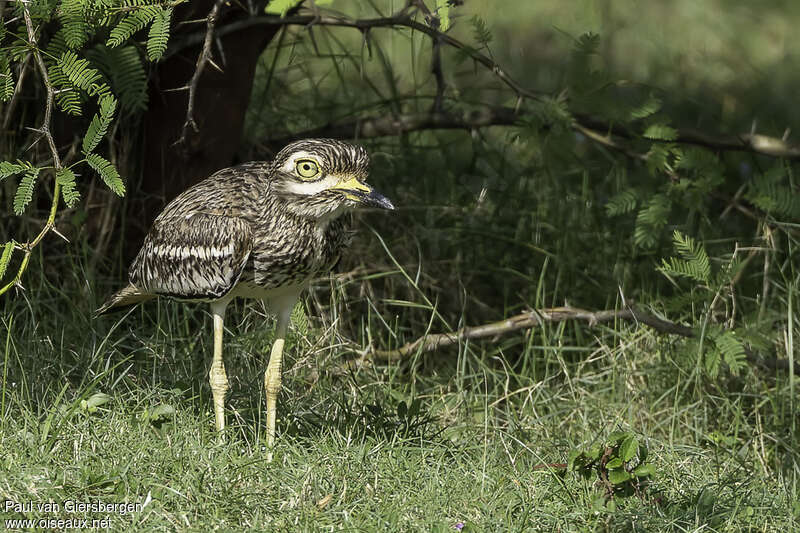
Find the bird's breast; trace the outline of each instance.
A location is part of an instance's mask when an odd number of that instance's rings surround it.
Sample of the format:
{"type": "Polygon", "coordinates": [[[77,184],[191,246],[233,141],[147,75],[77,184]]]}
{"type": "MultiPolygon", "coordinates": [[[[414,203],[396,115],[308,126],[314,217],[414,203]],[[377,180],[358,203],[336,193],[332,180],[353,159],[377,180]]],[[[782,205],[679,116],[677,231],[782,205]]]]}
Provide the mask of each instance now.
{"type": "Polygon", "coordinates": [[[267,290],[282,286],[306,283],[310,278],[328,271],[333,267],[347,242],[347,233],[344,229],[344,225],[336,220],[329,222],[323,229],[314,223],[289,223],[285,220],[278,224],[265,225],[254,232],[253,248],[248,266],[240,282],[252,284],[267,290]]]}

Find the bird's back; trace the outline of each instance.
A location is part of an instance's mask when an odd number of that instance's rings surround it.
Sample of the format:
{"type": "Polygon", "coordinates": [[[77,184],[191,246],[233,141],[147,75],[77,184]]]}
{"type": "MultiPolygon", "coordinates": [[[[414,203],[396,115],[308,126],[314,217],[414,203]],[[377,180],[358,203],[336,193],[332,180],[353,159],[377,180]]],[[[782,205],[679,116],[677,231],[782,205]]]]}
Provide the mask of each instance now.
{"type": "Polygon", "coordinates": [[[210,215],[218,215],[243,219],[251,224],[255,224],[259,215],[261,205],[269,187],[267,176],[269,172],[269,162],[254,161],[223,169],[188,189],[169,202],[155,220],[153,224],[177,219],[200,213],[210,215]]]}

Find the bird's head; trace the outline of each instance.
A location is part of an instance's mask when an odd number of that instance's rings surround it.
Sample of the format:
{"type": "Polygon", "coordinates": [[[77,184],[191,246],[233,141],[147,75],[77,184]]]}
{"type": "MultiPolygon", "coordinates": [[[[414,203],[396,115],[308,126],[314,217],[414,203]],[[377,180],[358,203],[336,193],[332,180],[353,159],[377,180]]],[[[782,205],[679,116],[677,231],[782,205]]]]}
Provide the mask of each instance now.
{"type": "Polygon", "coordinates": [[[325,218],[340,214],[346,210],[362,206],[395,209],[389,200],[366,183],[369,169],[369,156],[364,148],[332,139],[306,139],[289,144],[277,154],[273,162],[271,184],[273,192],[286,203],[288,208],[299,214],[316,218],[325,218]]]}

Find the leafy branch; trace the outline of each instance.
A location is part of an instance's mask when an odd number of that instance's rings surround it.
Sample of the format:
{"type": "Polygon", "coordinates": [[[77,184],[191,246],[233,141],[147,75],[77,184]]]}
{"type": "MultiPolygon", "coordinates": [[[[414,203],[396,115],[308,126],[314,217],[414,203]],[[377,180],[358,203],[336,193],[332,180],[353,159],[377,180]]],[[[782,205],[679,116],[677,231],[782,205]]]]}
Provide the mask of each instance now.
{"type": "Polygon", "coordinates": [[[19,175],[20,179],[13,201],[14,213],[19,216],[33,203],[37,186],[45,174],[53,179],[53,192],[47,218],[35,237],[25,242],[13,240],[0,246],[0,278],[7,273],[16,251],[23,252],[19,264],[12,278],[0,287],[0,295],[19,285],[28,267],[33,249],[51,232],[59,234],[55,226],[61,198],[67,207],[73,207],[81,197],[76,182],[76,166],[84,164],[96,171],[111,190],[121,197],[125,192],[125,185],[113,162],[95,152],[107,136],[119,107],[128,112],[141,110],[146,101],[146,77],[140,53],[126,42],[150,23],[147,41],[147,57],[153,61],[158,60],[166,49],[170,28],[170,18],[175,2],[164,3],[137,1],[136,5],[119,8],[108,2],[90,3],[71,0],[61,0],[46,6],[20,1],[16,3],[24,23],[24,31],[7,32],[13,41],[0,50],[0,101],[11,101],[5,111],[4,124],[8,124],[31,57],[45,94],[42,122],[38,128],[26,128],[34,132],[32,148],[44,138],[49,161],[45,166],[28,161],[0,161],[0,180],[19,175]],[[52,132],[53,116],[58,110],[77,117],[83,115],[87,102],[96,102],[97,108],[80,143],[84,158],[65,167],[52,132]],[[19,64],[19,77],[15,87],[11,64],[19,64]],[[61,25],[52,33],[48,30],[53,19],[61,25]],[[97,42],[97,35],[109,35],[104,44],[97,42]],[[43,49],[40,41],[48,43],[43,49]]]}
{"type": "MultiPolygon", "coordinates": [[[[44,117],[41,125],[38,130],[39,138],[45,138],[48,145],[56,174],[62,169],[62,165],[51,130],[52,112],[54,104],[55,94],[53,87],[49,81],[47,69],[37,45],[37,39],[29,9],[28,4],[23,2],[22,6],[28,39],[36,64],[46,90],[46,97],[44,117]]],[[[61,185],[57,179],[54,185],[52,201],[48,217],[43,227],[34,239],[22,244],[16,244],[14,248],[23,250],[23,257],[16,273],[12,280],[0,288],[0,296],[19,282],[27,267],[33,250],[54,227],[56,215],[58,208],[61,185]]],[[[12,255],[7,246],[0,261],[0,270],[5,271],[12,255]]],[[[30,192],[27,198],[28,203],[32,194],[34,176],[29,182],[30,192]]],[[[18,204],[15,199],[15,211],[18,204]]]]}

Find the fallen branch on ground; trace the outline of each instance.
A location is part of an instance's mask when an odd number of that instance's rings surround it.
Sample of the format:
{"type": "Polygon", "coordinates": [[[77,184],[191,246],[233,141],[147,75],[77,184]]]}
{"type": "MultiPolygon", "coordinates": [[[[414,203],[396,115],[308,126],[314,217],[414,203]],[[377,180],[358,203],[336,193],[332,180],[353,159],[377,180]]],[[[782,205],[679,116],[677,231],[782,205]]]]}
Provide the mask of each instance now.
{"type": "MultiPolygon", "coordinates": [[[[645,324],[658,332],[690,338],[697,336],[695,330],[689,327],[665,320],[634,307],[618,310],[590,311],[567,306],[562,307],[531,310],[500,321],[473,327],[465,327],[453,332],[425,335],[394,350],[377,350],[369,348],[362,354],[361,361],[372,359],[387,361],[395,361],[404,359],[416,353],[431,352],[441,348],[459,343],[464,340],[499,336],[521,330],[529,329],[548,322],[555,323],[571,320],[579,320],[587,322],[589,326],[619,320],[645,324]]],[[[761,357],[747,349],[748,361],[766,370],[789,369],[789,360],[775,358],[767,359],[761,357]]],[[[800,364],[795,364],[794,373],[800,375],[800,364]]]]}

